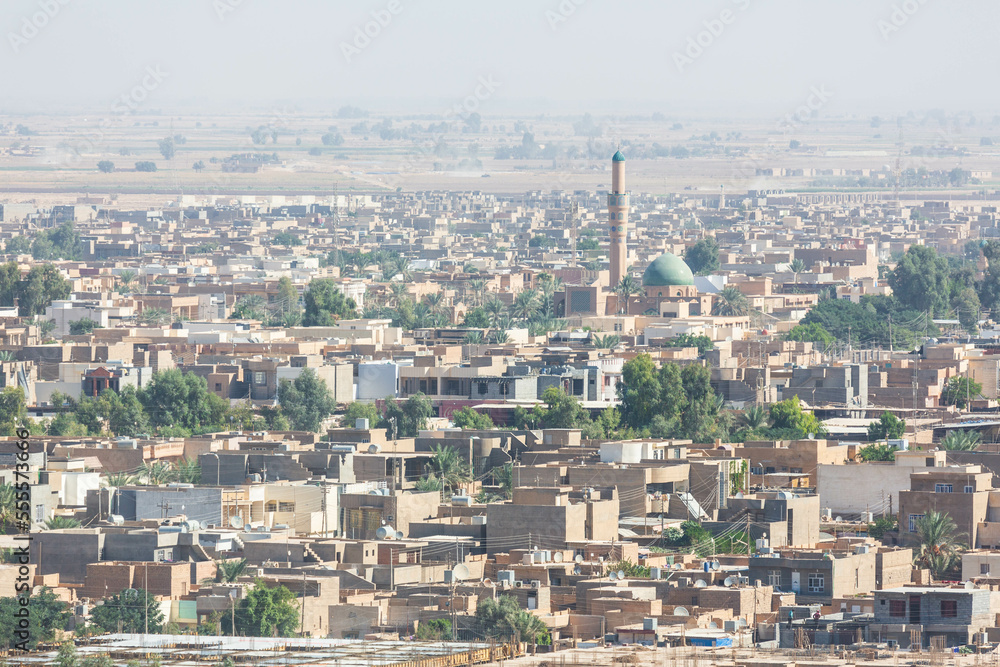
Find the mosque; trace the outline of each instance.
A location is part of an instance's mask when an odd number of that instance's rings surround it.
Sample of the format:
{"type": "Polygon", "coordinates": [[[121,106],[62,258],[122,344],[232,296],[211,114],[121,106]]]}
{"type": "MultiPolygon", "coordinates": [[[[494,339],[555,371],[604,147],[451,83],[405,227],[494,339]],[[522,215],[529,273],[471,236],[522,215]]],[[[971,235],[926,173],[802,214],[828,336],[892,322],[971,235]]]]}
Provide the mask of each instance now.
{"type": "Polygon", "coordinates": [[[629,195],[625,188],[625,156],[618,150],[612,158],[612,186],[608,196],[608,222],[611,242],[609,279],[604,285],[601,280],[590,285],[566,287],[564,306],[565,316],[582,315],[613,315],[619,313],[630,315],[649,315],[671,317],[684,317],[710,314],[712,306],[712,294],[698,292],[691,269],[680,257],[668,252],[653,260],[644,271],[641,284],[643,294],[624,299],[614,292],[614,287],[628,274],[627,243],[629,228],[629,195]]]}

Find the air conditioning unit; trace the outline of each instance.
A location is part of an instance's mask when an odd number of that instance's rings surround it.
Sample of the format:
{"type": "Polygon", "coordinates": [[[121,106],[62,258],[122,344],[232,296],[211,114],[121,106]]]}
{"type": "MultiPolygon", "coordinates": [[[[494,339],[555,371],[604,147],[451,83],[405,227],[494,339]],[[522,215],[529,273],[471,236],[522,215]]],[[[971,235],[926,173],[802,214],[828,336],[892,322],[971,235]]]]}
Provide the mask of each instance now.
{"type": "Polygon", "coordinates": [[[822,511],[821,519],[828,522],[832,520],[832,508],[824,508],[822,511]]]}
{"type": "Polygon", "coordinates": [[[517,581],[513,584],[515,588],[522,588],[523,586],[523,582],[519,581],[517,581]]]}
{"type": "Polygon", "coordinates": [[[529,583],[531,584],[531,588],[535,589],[539,589],[541,588],[541,584],[540,580],[533,580],[529,583]]]}

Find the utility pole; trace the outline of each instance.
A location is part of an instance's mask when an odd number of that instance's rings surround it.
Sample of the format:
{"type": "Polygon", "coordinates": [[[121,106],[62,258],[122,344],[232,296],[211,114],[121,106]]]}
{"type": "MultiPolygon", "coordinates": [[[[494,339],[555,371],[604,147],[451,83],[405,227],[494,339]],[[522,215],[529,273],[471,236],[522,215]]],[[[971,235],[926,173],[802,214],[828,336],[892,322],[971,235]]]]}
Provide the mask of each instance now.
{"type": "Polygon", "coordinates": [[[149,601],[148,598],[149,594],[148,587],[148,561],[144,568],[144,593],[145,591],[144,606],[145,615],[144,624],[144,634],[149,635],[148,626],[149,601]]]}
{"type": "Polygon", "coordinates": [[[300,636],[304,636],[304,624],[305,608],[306,586],[306,573],[303,568],[302,596],[301,608],[300,615],[300,636]]]}

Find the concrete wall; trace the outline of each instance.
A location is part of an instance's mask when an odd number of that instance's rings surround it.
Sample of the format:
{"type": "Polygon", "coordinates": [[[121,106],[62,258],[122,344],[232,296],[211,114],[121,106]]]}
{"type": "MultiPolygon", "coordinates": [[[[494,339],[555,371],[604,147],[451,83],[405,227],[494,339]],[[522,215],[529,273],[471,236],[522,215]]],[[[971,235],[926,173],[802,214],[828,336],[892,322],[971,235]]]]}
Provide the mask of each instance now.
{"type": "Polygon", "coordinates": [[[833,514],[851,514],[869,511],[877,513],[890,512],[899,508],[899,492],[909,490],[910,486],[910,474],[914,468],[890,464],[869,463],[867,464],[818,464],[816,473],[817,483],[817,493],[821,499],[821,509],[829,508],[833,514]]]}

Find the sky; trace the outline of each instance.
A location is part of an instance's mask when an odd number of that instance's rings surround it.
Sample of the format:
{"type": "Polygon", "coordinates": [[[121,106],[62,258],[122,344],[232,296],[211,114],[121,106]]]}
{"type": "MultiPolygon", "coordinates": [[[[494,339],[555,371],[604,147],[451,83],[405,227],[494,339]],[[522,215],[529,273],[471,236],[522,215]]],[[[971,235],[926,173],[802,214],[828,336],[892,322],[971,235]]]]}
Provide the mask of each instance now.
{"type": "Polygon", "coordinates": [[[214,112],[267,108],[326,109],[352,104],[383,112],[439,114],[459,106],[489,113],[707,113],[721,117],[772,116],[807,105],[828,114],[891,114],[935,108],[991,114],[1000,108],[1000,91],[989,75],[1000,68],[995,26],[1000,24],[1000,3],[990,0],[230,0],[3,0],[0,16],[0,112],[31,111],[69,113],[106,110],[124,99],[157,109],[214,112]]]}

